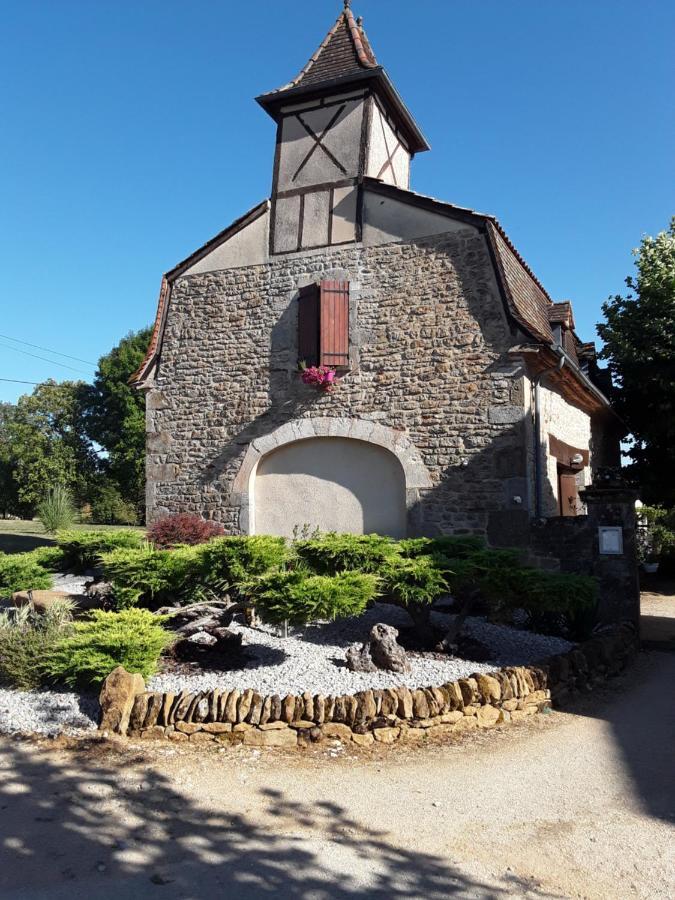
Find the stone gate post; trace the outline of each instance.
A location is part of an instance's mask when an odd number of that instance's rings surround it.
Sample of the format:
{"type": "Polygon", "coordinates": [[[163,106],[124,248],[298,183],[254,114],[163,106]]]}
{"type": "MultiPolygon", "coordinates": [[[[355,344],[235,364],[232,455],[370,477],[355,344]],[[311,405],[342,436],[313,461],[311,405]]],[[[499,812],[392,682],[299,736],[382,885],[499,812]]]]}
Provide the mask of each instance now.
{"type": "Polygon", "coordinates": [[[639,630],[640,616],[640,600],[637,551],[635,502],[639,493],[610,472],[601,470],[596,476],[595,483],[579,493],[587,507],[588,521],[593,537],[593,550],[592,573],[599,579],[599,603],[597,619],[600,624],[610,624],[629,621],[639,630]]]}

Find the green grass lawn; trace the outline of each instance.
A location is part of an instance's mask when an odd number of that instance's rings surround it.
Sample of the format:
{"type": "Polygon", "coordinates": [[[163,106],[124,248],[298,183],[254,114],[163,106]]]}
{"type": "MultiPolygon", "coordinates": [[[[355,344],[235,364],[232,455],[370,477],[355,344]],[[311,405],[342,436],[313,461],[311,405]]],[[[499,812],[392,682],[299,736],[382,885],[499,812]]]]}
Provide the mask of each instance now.
{"type": "MultiPolygon", "coordinates": [[[[51,545],[55,542],[54,536],[46,534],[40,521],[36,519],[32,520],[0,519],[0,552],[11,553],[27,552],[39,546],[51,545]]],[[[143,531],[144,529],[132,526],[97,525],[80,523],[72,526],[73,530],[93,531],[106,530],[134,530],[143,531]]]]}

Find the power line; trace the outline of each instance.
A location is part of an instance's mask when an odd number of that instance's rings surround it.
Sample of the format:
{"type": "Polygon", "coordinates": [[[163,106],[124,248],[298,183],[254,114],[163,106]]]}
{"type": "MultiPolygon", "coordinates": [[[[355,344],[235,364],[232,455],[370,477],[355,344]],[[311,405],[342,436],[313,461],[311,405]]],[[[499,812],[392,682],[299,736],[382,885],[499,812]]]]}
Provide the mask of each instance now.
{"type": "Polygon", "coordinates": [[[41,383],[29,381],[19,380],[15,379],[3,378],[0,377],[0,381],[5,382],[24,384],[37,385],[41,383]]]}
{"type": "Polygon", "coordinates": [[[97,364],[81,358],[73,356],[38,345],[33,344],[25,341],[1,334],[0,333],[0,338],[12,341],[37,349],[77,361],[96,367],[97,364]]]}
{"type": "Polygon", "coordinates": [[[54,360],[38,355],[29,352],[16,347],[0,343],[0,347],[12,350],[47,362],[51,364],[57,365],[75,372],[91,377],[90,373],[84,371],[54,360]]]}

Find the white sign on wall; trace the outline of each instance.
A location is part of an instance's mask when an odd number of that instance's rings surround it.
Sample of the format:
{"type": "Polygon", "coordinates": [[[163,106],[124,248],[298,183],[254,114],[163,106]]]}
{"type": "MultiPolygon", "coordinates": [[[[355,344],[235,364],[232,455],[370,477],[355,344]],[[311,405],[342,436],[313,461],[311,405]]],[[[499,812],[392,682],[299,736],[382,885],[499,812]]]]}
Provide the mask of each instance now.
{"type": "Polygon", "coordinates": [[[598,530],[599,542],[599,553],[602,555],[623,555],[623,532],[621,526],[599,526],[598,530]]]}

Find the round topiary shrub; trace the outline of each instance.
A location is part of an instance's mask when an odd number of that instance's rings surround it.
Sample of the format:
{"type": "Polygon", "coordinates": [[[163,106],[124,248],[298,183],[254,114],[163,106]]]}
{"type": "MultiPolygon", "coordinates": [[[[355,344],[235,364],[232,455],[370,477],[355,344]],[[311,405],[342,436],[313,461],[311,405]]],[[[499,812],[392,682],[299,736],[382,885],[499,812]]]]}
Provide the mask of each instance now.
{"type": "Polygon", "coordinates": [[[155,522],[148,530],[148,539],[158,548],[167,549],[181,545],[194,545],[208,542],[214,537],[225,534],[223,527],[220,523],[205,520],[196,515],[187,513],[180,513],[164,517],[155,522]]]}

